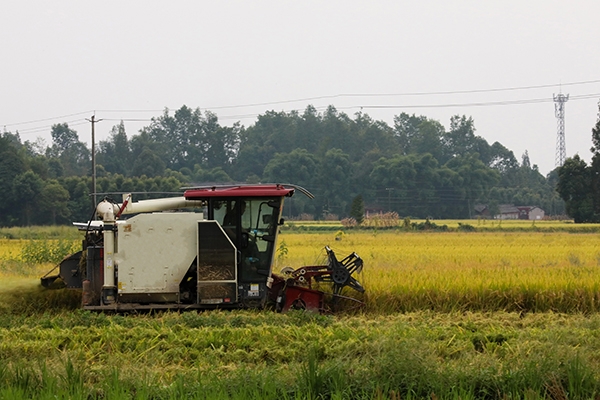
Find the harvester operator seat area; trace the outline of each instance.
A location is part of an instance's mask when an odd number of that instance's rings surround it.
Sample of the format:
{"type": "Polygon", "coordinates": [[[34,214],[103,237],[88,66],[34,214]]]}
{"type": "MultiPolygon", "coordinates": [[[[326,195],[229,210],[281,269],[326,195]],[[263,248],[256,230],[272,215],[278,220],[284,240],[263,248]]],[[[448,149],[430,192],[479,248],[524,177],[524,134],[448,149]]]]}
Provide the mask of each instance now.
{"type": "Polygon", "coordinates": [[[215,220],[222,221],[221,225],[233,243],[237,245],[237,235],[238,227],[240,224],[240,220],[239,216],[246,211],[246,201],[233,200],[231,201],[225,201],[218,203],[215,207],[215,220]]]}
{"type": "Polygon", "coordinates": [[[221,226],[240,253],[240,277],[242,281],[252,281],[269,275],[274,248],[273,240],[275,233],[276,226],[273,222],[277,220],[279,209],[279,200],[275,208],[271,203],[275,200],[251,199],[230,199],[214,202],[214,220],[222,222],[221,226]]]}

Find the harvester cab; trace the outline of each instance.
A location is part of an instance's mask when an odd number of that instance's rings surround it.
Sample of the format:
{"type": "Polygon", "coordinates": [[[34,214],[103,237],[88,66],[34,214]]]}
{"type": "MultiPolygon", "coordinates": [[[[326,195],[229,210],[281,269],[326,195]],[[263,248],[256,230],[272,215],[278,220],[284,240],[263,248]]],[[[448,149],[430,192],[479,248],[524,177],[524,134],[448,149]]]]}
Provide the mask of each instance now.
{"type": "Polygon", "coordinates": [[[133,202],[130,194],[124,195],[122,203],[115,203],[105,199],[96,208],[97,220],[75,225],[85,232],[82,251],[65,258],[61,263],[58,275],[47,275],[42,278],[42,284],[47,287],[55,286],[55,282],[62,281],[68,287],[82,290],[82,308],[94,310],[182,309],[233,308],[261,308],[271,301],[280,312],[297,307],[323,312],[326,308],[325,296],[340,298],[342,288],[347,285],[361,292],[363,287],[350,275],[362,268],[362,260],[356,255],[352,256],[352,262],[338,261],[328,247],[328,265],[310,268],[306,281],[299,271],[284,277],[272,273],[272,268],[279,226],[283,224],[282,213],[284,199],[293,195],[297,188],[311,196],[303,189],[290,185],[269,185],[265,184],[192,188],[185,191],[183,197],[156,199],[133,202]],[[333,282],[332,294],[313,290],[311,276],[315,281],[333,282]]]}

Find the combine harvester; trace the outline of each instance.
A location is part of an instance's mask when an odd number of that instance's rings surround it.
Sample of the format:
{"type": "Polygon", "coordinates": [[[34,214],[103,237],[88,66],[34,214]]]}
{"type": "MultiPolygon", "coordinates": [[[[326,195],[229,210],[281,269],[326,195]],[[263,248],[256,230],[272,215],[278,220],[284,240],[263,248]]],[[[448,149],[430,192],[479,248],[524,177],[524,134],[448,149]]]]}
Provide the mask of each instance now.
{"type": "Polygon", "coordinates": [[[272,268],[279,226],[283,224],[282,213],[284,198],[291,197],[297,189],[312,198],[312,194],[299,187],[291,185],[259,184],[192,188],[185,191],[184,196],[133,202],[131,194],[124,195],[121,205],[106,198],[96,206],[96,220],[73,224],[86,233],[82,250],[64,259],[58,266],[59,275],[50,275],[54,270],[41,278],[43,287],[51,288],[60,280],[69,288],[82,289],[82,305],[84,309],[100,311],[107,310],[120,311],[174,309],[260,308],[270,305],[280,313],[292,309],[303,309],[318,312],[328,312],[336,309],[340,299],[359,301],[341,294],[346,285],[362,293],[364,289],[352,275],[362,270],[363,260],[354,253],[339,261],[331,249],[326,247],[327,261],[326,265],[308,266],[294,270],[287,268],[279,275],[273,273],[272,268]],[[324,292],[313,286],[320,283],[331,283],[331,291],[324,292]]]}

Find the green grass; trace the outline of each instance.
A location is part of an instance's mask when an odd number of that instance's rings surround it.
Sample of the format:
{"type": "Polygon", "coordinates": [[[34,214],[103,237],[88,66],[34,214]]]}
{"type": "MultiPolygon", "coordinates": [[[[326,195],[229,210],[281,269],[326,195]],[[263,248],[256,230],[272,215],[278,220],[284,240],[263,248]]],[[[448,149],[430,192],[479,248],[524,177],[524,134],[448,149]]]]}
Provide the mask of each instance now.
{"type": "Polygon", "coordinates": [[[400,398],[595,398],[600,387],[598,359],[600,316],[494,313],[445,314],[424,312],[382,317],[362,316],[321,316],[296,312],[284,315],[267,312],[245,312],[165,313],[149,315],[108,315],[78,311],[14,316],[0,315],[0,398],[115,398],[181,399],[186,398],[292,399],[319,398],[343,399],[400,398]]]}
{"type": "MultiPolygon", "coordinates": [[[[108,314],[80,310],[80,293],[67,290],[46,291],[39,287],[39,266],[10,258],[0,268],[0,399],[464,399],[592,399],[600,397],[600,313],[594,312],[599,302],[597,286],[582,288],[599,263],[594,254],[595,237],[564,234],[544,235],[544,240],[563,244],[568,253],[548,254],[556,248],[554,244],[539,251],[556,262],[566,254],[565,266],[539,264],[540,256],[528,251],[497,266],[501,274],[510,272],[508,261],[519,266],[519,280],[500,291],[493,284],[452,292],[452,282],[433,286],[420,277],[439,281],[449,268],[455,278],[463,268],[477,276],[488,277],[495,267],[476,274],[485,259],[480,259],[477,248],[453,250],[453,242],[442,246],[441,239],[464,244],[483,235],[439,233],[435,235],[411,234],[398,235],[403,251],[376,250],[375,245],[396,246],[387,234],[350,233],[335,243],[343,257],[348,249],[357,251],[365,260],[365,270],[359,278],[367,288],[366,309],[332,316],[294,312],[282,315],[269,311],[229,311],[108,314]],[[449,253],[447,257],[421,259],[422,251],[411,257],[410,249],[419,248],[417,238],[449,253]],[[523,285],[525,274],[530,269],[541,283],[544,277],[558,279],[556,286],[523,285]],[[475,257],[473,262],[452,271],[453,254],[475,257]],[[540,305],[549,303],[552,296],[562,301],[567,314],[540,305]],[[414,285],[404,286],[412,275],[418,275],[414,285]],[[372,272],[382,267],[381,277],[372,272]],[[427,272],[431,264],[438,266],[427,272]]],[[[314,255],[295,254],[301,241],[311,248],[335,236],[326,233],[282,235],[290,251],[284,257],[288,261],[300,256],[314,260],[314,255]]],[[[522,244],[510,234],[503,239],[522,244]]]]}
{"type": "Polygon", "coordinates": [[[79,240],[81,240],[82,235],[75,227],[68,225],[56,225],[54,226],[41,226],[19,227],[0,227],[0,239],[26,239],[30,240],[47,239],[79,240]]]}

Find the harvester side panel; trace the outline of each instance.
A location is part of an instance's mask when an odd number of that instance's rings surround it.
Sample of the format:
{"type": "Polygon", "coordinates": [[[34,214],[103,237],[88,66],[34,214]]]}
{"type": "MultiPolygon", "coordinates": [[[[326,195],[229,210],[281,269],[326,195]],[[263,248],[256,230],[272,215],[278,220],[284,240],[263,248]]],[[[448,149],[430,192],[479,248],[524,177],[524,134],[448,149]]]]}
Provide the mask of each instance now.
{"type": "Polygon", "coordinates": [[[115,256],[118,267],[118,284],[119,302],[140,302],[146,296],[153,301],[176,301],[179,294],[179,287],[180,283],[196,257],[196,224],[203,214],[195,213],[168,213],[139,214],[118,225],[117,252],[115,256]]]}

